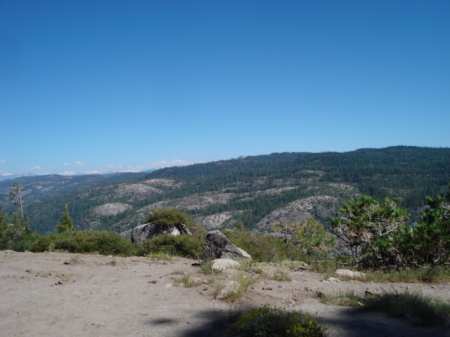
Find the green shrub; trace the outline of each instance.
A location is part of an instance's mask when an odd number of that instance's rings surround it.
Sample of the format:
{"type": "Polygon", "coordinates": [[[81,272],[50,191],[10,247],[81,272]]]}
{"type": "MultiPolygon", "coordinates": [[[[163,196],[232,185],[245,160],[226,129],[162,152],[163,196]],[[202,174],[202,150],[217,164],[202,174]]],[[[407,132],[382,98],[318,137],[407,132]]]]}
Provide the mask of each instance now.
{"type": "Polygon", "coordinates": [[[55,242],[54,235],[40,235],[31,245],[30,247],[30,251],[35,252],[43,252],[47,251],[49,252],[53,251],[55,242]]]}
{"type": "Polygon", "coordinates": [[[321,337],[325,336],[325,327],[324,327],[317,323],[313,316],[303,314],[295,312],[290,312],[277,308],[270,308],[265,306],[261,308],[252,310],[240,315],[237,324],[240,335],[244,337],[252,337],[256,336],[261,337],[271,337],[275,336],[282,337],[286,336],[309,337],[321,337]]]}
{"type": "Polygon", "coordinates": [[[29,230],[22,230],[24,231],[17,230],[12,226],[8,226],[12,229],[9,231],[4,231],[0,237],[0,250],[10,249],[19,252],[23,252],[29,250],[33,243],[37,240],[39,236],[36,232],[29,230]]]}
{"type": "Polygon", "coordinates": [[[313,217],[312,217],[296,222],[295,220],[287,221],[282,221],[272,226],[273,230],[281,234],[285,243],[290,242],[302,249],[306,253],[310,255],[318,253],[329,252],[335,245],[335,237],[325,229],[324,225],[313,217]]]}
{"type": "Polygon", "coordinates": [[[362,195],[358,198],[353,198],[343,204],[339,211],[343,213],[346,217],[330,217],[332,227],[340,238],[345,242],[353,258],[358,262],[359,266],[364,268],[383,269],[387,267],[399,264],[403,256],[402,252],[398,248],[397,239],[405,235],[405,224],[408,219],[408,215],[407,210],[399,206],[401,200],[388,197],[384,197],[382,202],[368,195],[362,195]]]}
{"type": "Polygon", "coordinates": [[[417,226],[410,231],[409,236],[405,236],[402,242],[406,248],[409,248],[407,258],[411,264],[436,266],[447,264],[450,259],[450,183],[449,181],[448,191],[445,195],[441,194],[433,198],[428,197],[428,206],[422,214],[417,226]]]}
{"type": "Polygon", "coordinates": [[[39,235],[33,232],[25,232],[23,233],[17,237],[15,239],[12,243],[10,249],[11,249],[18,252],[23,252],[29,250],[33,243],[34,243],[38,236],[39,235]]]}
{"type": "Polygon", "coordinates": [[[428,205],[420,216],[418,223],[413,227],[406,225],[408,214],[406,210],[398,206],[401,200],[385,197],[384,204],[370,196],[364,195],[357,199],[349,199],[340,210],[346,217],[334,217],[330,218],[332,226],[337,233],[347,244],[350,249],[355,260],[360,268],[378,270],[386,270],[412,268],[416,268],[420,266],[439,266],[446,265],[450,258],[450,183],[446,194],[440,194],[433,199],[428,196],[428,205]]]}
{"type": "Polygon", "coordinates": [[[174,209],[153,209],[151,213],[148,216],[146,220],[149,223],[154,223],[158,225],[169,226],[173,227],[177,224],[182,223],[188,225],[192,223],[188,214],[174,209]]]}
{"type": "Polygon", "coordinates": [[[54,234],[47,236],[41,236],[31,245],[30,250],[35,252],[39,252],[57,250],[62,250],[74,253],[98,253],[104,255],[118,255],[127,256],[134,255],[136,251],[135,247],[130,241],[123,238],[117,233],[113,232],[86,231],[84,232],[72,231],[74,232],[67,232],[54,234]]]}
{"type": "Polygon", "coordinates": [[[195,223],[190,219],[190,215],[186,213],[180,211],[176,209],[153,209],[151,213],[148,216],[146,220],[147,223],[153,223],[161,229],[165,230],[169,228],[176,228],[182,232],[187,228],[192,232],[203,231],[203,228],[199,225],[195,223]]]}
{"type": "Polygon", "coordinates": [[[22,220],[16,216],[13,217],[13,219],[9,219],[3,212],[1,203],[0,205],[0,250],[3,250],[7,249],[22,252],[28,250],[32,243],[37,239],[38,235],[37,233],[29,229],[27,222],[26,217],[22,220]]]}
{"type": "Polygon", "coordinates": [[[146,256],[150,253],[166,253],[166,254],[196,259],[200,259],[202,255],[205,242],[203,235],[183,235],[173,236],[169,234],[164,234],[152,239],[146,240],[143,245],[139,246],[137,254],[142,256],[146,256]]]}
{"type": "Polygon", "coordinates": [[[310,258],[305,254],[301,248],[289,243],[284,243],[277,237],[260,233],[252,233],[245,230],[240,229],[232,231],[225,231],[224,233],[232,243],[243,249],[252,256],[252,259],[257,262],[278,262],[289,259],[290,260],[300,260],[304,261],[310,258]]]}

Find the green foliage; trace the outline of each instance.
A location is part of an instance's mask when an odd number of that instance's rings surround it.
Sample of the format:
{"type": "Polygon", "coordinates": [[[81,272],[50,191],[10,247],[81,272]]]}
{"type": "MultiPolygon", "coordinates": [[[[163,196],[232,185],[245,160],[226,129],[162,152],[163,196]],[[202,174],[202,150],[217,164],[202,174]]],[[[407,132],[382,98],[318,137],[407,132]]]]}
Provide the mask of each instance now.
{"type": "Polygon", "coordinates": [[[289,241],[303,250],[307,254],[311,255],[315,253],[328,252],[335,246],[335,239],[330,233],[326,231],[323,225],[313,217],[306,219],[304,219],[298,223],[293,221],[287,222],[282,222],[273,226],[273,229],[278,232],[282,233],[284,241],[287,243],[289,241]]]}
{"type": "Polygon", "coordinates": [[[72,218],[70,216],[67,204],[66,204],[63,211],[62,212],[61,219],[57,226],[58,233],[62,233],[67,232],[74,231],[75,229],[72,218]]]}
{"type": "Polygon", "coordinates": [[[343,205],[341,211],[345,214],[345,218],[331,218],[332,224],[339,237],[345,241],[351,250],[353,256],[362,267],[378,269],[389,267],[402,268],[429,265],[433,267],[446,264],[450,259],[450,183],[447,195],[441,194],[434,198],[428,198],[428,206],[422,214],[417,226],[411,227],[405,224],[407,217],[407,211],[397,206],[399,201],[389,198],[385,198],[385,203],[381,204],[374,198],[364,195],[358,199],[352,199],[343,205]]]}
{"type": "Polygon", "coordinates": [[[128,240],[122,238],[118,233],[112,232],[84,231],[86,232],[72,231],[60,233],[45,236],[41,236],[31,245],[30,250],[34,252],[40,252],[58,250],[67,251],[73,253],[96,253],[104,255],[117,255],[126,256],[135,255],[136,249],[134,245],[128,240]]]}
{"type": "Polygon", "coordinates": [[[323,224],[318,221],[313,217],[303,220],[299,223],[295,225],[296,239],[295,244],[305,250],[309,253],[326,251],[327,252],[331,250],[335,245],[335,240],[333,236],[328,232],[324,228],[323,224]]]}
{"type": "Polygon", "coordinates": [[[9,194],[10,196],[10,201],[12,201],[13,205],[14,205],[18,207],[18,213],[17,211],[18,216],[22,223],[21,224],[24,230],[28,228],[28,223],[24,221],[25,219],[23,200],[22,195],[25,190],[18,182],[14,182],[11,186],[11,189],[9,194]]]}
{"type": "Polygon", "coordinates": [[[20,234],[15,237],[8,249],[10,249],[18,252],[22,252],[30,250],[30,248],[35,241],[39,236],[36,232],[29,230],[27,230],[20,233],[20,234]]]}
{"type": "Polygon", "coordinates": [[[290,260],[298,260],[303,261],[309,259],[301,248],[290,243],[284,243],[277,237],[260,233],[252,233],[241,228],[242,229],[236,229],[232,231],[224,231],[224,233],[229,239],[234,244],[240,248],[244,249],[247,253],[251,255],[253,260],[257,262],[278,262],[289,259],[290,260]]]}
{"type": "Polygon", "coordinates": [[[205,239],[204,235],[183,235],[173,236],[169,234],[164,234],[154,238],[146,240],[143,245],[139,246],[137,253],[139,255],[144,256],[155,253],[164,253],[175,256],[178,256],[196,259],[200,259],[203,254],[203,250],[205,243],[205,239]]]}
{"type": "Polygon", "coordinates": [[[447,195],[441,194],[433,198],[428,197],[428,207],[421,215],[421,219],[416,227],[411,231],[409,236],[410,240],[405,240],[404,244],[413,249],[409,249],[414,253],[409,256],[410,262],[420,265],[428,264],[433,266],[437,265],[441,265],[450,261],[450,183],[449,183],[447,195]]]}
{"type": "Polygon", "coordinates": [[[281,337],[287,336],[308,337],[321,337],[326,336],[324,327],[317,322],[313,316],[295,312],[291,312],[276,308],[271,308],[266,306],[258,309],[250,310],[240,315],[237,323],[240,336],[247,337],[272,337],[276,336],[281,337]]]}
{"type": "Polygon", "coordinates": [[[188,214],[180,211],[176,209],[154,209],[149,215],[146,220],[147,223],[154,223],[161,226],[171,227],[175,227],[180,224],[184,224],[188,226],[193,224],[188,214]]]}
{"type": "Polygon", "coordinates": [[[354,198],[343,204],[343,207],[339,210],[344,213],[345,217],[337,217],[331,218],[332,227],[336,231],[338,236],[346,243],[352,254],[352,255],[362,267],[380,268],[399,263],[402,257],[396,246],[396,239],[399,239],[398,233],[403,233],[402,229],[408,218],[408,214],[405,209],[398,207],[400,201],[387,197],[384,198],[384,203],[380,203],[377,199],[363,194],[360,198],[354,198]]]}
{"type": "Polygon", "coordinates": [[[28,250],[31,245],[36,239],[39,236],[35,232],[29,229],[28,226],[24,226],[24,224],[19,217],[15,214],[13,215],[12,224],[7,217],[3,212],[1,204],[0,205],[0,250],[7,249],[22,252],[28,250]]]}
{"type": "Polygon", "coordinates": [[[16,228],[11,223],[10,225],[6,216],[3,212],[1,203],[0,205],[0,249],[11,249],[11,246],[12,242],[16,235],[16,228]]]}

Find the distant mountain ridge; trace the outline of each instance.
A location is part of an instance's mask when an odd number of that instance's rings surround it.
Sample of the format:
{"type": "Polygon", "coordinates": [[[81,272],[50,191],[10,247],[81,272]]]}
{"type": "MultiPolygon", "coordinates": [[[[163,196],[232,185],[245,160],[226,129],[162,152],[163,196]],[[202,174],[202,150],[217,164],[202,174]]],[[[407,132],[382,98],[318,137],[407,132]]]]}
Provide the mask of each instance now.
{"type": "Polygon", "coordinates": [[[35,174],[31,173],[22,173],[20,174],[16,174],[0,175],[0,183],[1,181],[10,180],[14,180],[22,177],[35,176],[35,174]]]}
{"type": "MultiPolygon", "coordinates": [[[[397,146],[380,149],[363,149],[341,153],[332,152],[316,153],[276,153],[268,155],[251,156],[181,167],[164,168],[150,173],[125,173],[107,177],[101,176],[80,176],[69,178],[53,177],[23,177],[19,182],[27,189],[26,208],[32,226],[42,233],[53,231],[66,203],[78,229],[110,229],[123,232],[141,223],[152,208],[176,208],[189,213],[198,222],[207,228],[217,228],[230,227],[240,221],[253,230],[268,232],[276,221],[297,221],[313,215],[326,224],[329,216],[338,215],[338,208],[346,200],[364,193],[379,198],[385,195],[402,198],[405,206],[415,215],[426,203],[425,197],[445,191],[447,182],[450,178],[450,148],[429,148],[405,146],[397,146]]],[[[7,187],[0,182],[0,200],[7,203],[7,187]]]]}

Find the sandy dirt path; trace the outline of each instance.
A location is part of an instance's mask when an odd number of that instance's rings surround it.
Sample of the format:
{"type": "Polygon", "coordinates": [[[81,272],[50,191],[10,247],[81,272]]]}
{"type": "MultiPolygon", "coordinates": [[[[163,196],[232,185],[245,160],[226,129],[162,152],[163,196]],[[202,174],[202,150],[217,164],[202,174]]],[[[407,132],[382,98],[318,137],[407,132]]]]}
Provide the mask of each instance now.
{"type": "MultiPolygon", "coordinates": [[[[367,288],[400,291],[415,291],[445,300],[450,302],[450,284],[378,284],[353,281],[345,282],[324,282],[322,275],[306,271],[291,272],[292,282],[265,281],[257,283],[239,302],[232,305],[213,298],[214,284],[204,284],[191,288],[173,285],[174,280],[184,275],[200,275],[198,267],[193,266],[194,260],[176,258],[171,262],[155,261],[142,257],[129,257],[125,258],[63,253],[20,253],[1,251],[0,256],[0,336],[46,336],[50,337],[71,336],[157,336],[177,337],[225,335],[230,310],[241,310],[266,304],[316,314],[327,327],[329,337],[348,336],[405,336],[450,337],[450,324],[426,329],[413,327],[409,321],[389,318],[382,314],[364,312],[350,308],[325,305],[318,302],[317,293],[334,294],[351,290],[362,294],[367,288]]],[[[223,273],[220,278],[228,278],[223,273]]]]}

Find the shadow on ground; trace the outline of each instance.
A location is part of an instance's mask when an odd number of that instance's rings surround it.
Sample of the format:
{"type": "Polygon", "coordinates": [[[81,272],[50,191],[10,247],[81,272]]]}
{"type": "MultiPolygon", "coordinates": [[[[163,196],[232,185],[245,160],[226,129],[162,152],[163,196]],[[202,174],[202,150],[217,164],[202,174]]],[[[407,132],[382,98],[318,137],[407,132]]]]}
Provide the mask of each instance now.
{"type": "MultiPolygon", "coordinates": [[[[328,328],[327,335],[331,337],[422,337],[450,337],[450,321],[444,325],[427,328],[412,326],[410,322],[405,319],[395,319],[387,317],[386,314],[363,311],[349,308],[338,311],[340,313],[331,317],[322,317],[318,319],[320,323],[324,325],[328,328]]],[[[232,320],[233,311],[228,312],[217,310],[199,312],[195,317],[195,321],[199,321],[203,322],[199,327],[198,323],[191,327],[187,325],[185,331],[177,336],[181,337],[208,337],[212,336],[223,337],[236,337],[238,336],[233,329],[232,320]]],[[[148,325],[178,324],[182,322],[172,319],[158,319],[147,321],[148,325]]]]}
{"type": "Polygon", "coordinates": [[[219,310],[209,310],[207,311],[203,311],[191,318],[192,321],[197,322],[201,322],[200,324],[196,323],[191,326],[191,324],[187,318],[182,319],[164,318],[149,320],[144,324],[151,326],[155,326],[168,325],[166,326],[175,325],[186,324],[185,331],[177,335],[180,337],[208,337],[212,336],[225,337],[234,336],[231,332],[230,312],[219,310]]]}
{"type": "Polygon", "coordinates": [[[322,317],[319,322],[328,327],[330,336],[335,337],[345,336],[348,337],[380,337],[384,336],[397,337],[424,337],[450,337],[450,322],[448,319],[446,324],[432,327],[420,327],[414,326],[412,322],[405,318],[392,318],[383,313],[348,308],[340,310],[339,314],[332,317],[322,317]]]}

